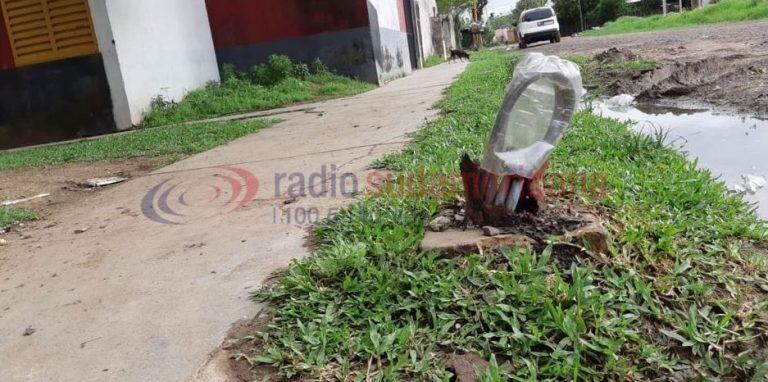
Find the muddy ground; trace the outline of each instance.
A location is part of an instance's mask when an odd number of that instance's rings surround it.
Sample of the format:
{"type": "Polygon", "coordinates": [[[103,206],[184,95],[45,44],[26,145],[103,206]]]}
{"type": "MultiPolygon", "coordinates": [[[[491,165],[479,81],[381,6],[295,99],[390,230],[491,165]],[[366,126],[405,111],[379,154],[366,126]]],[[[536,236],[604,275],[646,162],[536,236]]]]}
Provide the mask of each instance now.
{"type": "Polygon", "coordinates": [[[713,25],[633,34],[593,37],[575,37],[563,38],[560,44],[540,43],[524,51],[536,51],[563,56],[574,55],[594,56],[611,48],[616,48],[623,52],[629,52],[643,59],[660,62],[659,68],[648,71],[629,72],[615,78],[603,78],[608,84],[608,95],[623,93],[637,95],[641,99],[687,106],[710,106],[715,109],[761,116],[768,114],[768,20],[762,21],[713,25]]]}

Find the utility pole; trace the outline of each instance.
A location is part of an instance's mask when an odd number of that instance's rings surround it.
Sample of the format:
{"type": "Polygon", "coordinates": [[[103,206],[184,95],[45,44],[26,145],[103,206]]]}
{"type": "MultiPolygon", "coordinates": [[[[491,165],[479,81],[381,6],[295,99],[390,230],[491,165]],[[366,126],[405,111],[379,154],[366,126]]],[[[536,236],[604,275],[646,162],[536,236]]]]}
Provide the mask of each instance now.
{"type": "Polygon", "coordinates": [[[483,44],[482,37],[479,11],[478,6],[478,0],[473,0],[473,16],[474,24],[470,27],[470,31],[472,34],[472,42],[474,50],[479,50],[483,44]]]}
{"type": "Polygon", "coordinates": [[[667,0],[662,0],[663,6],[663,15],[667,16],[667,0]]]}
{"type": "Polygon", "coordinates": [[[580,19],[581,29],[582,33],[585,29],[585,25],[584,20],[582,9],[582,7],[581,0],[577,0],[578,2],[578,7],[580,19]]]}

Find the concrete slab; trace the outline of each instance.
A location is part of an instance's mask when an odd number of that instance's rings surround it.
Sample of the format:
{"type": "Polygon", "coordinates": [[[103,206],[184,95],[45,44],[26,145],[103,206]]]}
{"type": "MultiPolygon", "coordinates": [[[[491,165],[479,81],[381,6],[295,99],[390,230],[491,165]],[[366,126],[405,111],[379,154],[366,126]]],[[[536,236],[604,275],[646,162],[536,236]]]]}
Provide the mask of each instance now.
{"type": "Polygon", "coordinates": [[[450,255],[465,255],[488,249],[501,247],[532,246],[535,244],[535,240],[524,235],[510,234],[499,235],[491,237],[485,236],[482,229],[469,229],[467,230],[449,230],[442,232],[437,232],[427,231],[424,238],[420,244],[420,248],[425,251],[440,251],[450,255]]]}
{"type": "Polygon", "coordinates": [[[402,147],[410,134],[438,113],[431,107],[441,96],[443,90],[466,67],[462,64],[447,64],[421,71],[363,95],[311,105],[281,114],[283,123],[102,192],[80,204],[69,206],[25,232],[32,239],[12,241],[0,251],[0,381],[183,381],[195,375],[235,321],[253,316],[259,308],[248,297],[273,271],[308,253],[303,243],[308,225],[352,201],[338,182],[311,176],[325,167],[346,179],[348,187],[366,184],[366,166],[376,158],[402,147]],[[308,185],[328,185],[328,193],[303,196],[287,205],[289,187],[303,177],[308,185]],[[75,235],[74,229],[87,226],[89,230],[75,235]],[[22,336],[27,327],[36,329],[32,335],[22,336]]]}

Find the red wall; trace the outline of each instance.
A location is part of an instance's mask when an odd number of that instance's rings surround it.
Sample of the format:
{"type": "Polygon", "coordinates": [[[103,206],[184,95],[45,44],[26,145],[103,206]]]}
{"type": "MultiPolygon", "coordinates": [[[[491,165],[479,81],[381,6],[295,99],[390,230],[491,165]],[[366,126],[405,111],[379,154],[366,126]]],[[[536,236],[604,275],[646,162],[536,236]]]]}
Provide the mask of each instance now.
{"type": "Polygon", "coordinates": [[[367,0],[206,0],[215,48],[222,48],[254,44],[368,26],[367,0]]]}
{"type": "Polygon", "coordinates": [[[404,0],[396,0],[396,4],[398,9],[400,26],[400,31],[402,32],[406,32],[407,34],[407,25],[406,20],[405,7],[404,0]]]}
{"type": "Polygon", "coordinates": [[[7,70],[15,67],[10,44],[10,42],[4,22],[2,12],[0,9],[0,70],[7,70]]]}

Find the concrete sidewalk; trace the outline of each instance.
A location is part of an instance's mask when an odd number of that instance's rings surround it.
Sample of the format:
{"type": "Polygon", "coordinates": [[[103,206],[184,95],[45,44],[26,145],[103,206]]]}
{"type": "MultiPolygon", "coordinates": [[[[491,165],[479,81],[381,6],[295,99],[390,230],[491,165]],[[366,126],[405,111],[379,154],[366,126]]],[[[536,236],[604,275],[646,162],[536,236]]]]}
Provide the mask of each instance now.
{"type": "Polygon", "coordinates": [[[365,167],[375,159],[402,147],[410,134],[438,113],[432,107],[444,90],[465,67],[461,64],[446,64],[417,72],[373,91],[354,97],[287,109],[273,117],[285,122],[94,195],[83,204],[70,206],[25,232],[32,239],[15,241],[0,249],[0,381],[183,381],[193,377],[235,321],[253,316],[260,307],[249,300],[249,293],[258,288],[270,273],[309,253],[303,245],[308,225],[351,201],[351,195],[373,179],[365,167]],[[307,195],[293,200],[287,192],[299,190],[303,180],[307,195]],[[326,170],[325,189],[319,174],[326,170]],[[22,335],[28,327],[35,329],[32,335],[22,335]]]}

